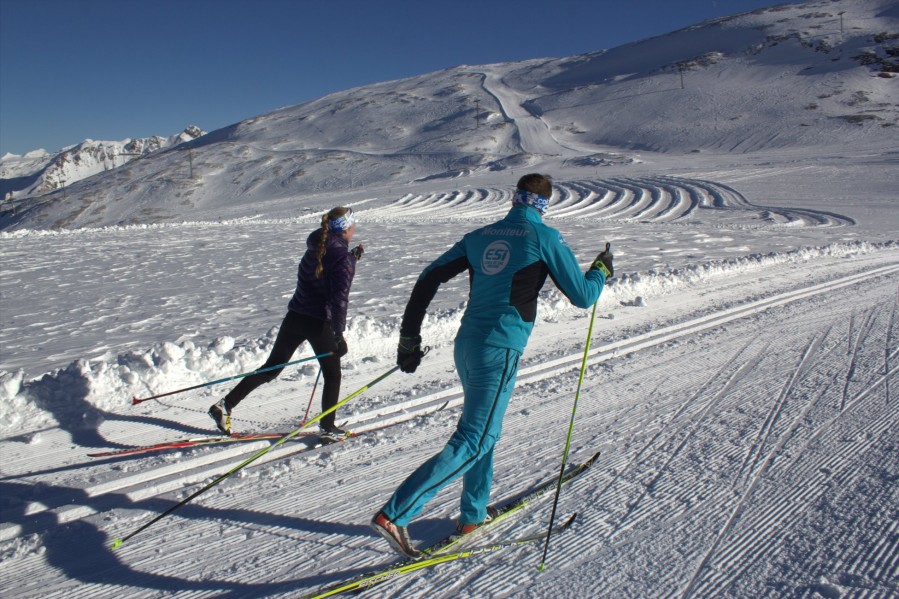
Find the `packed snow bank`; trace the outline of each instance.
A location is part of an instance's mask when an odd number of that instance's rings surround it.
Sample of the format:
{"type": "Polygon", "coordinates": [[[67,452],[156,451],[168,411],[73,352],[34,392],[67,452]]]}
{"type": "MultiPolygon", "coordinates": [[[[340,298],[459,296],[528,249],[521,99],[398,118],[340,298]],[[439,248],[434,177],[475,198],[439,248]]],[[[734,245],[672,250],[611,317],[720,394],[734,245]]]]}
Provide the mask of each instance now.
{"type": "MultiPolygon", "coordinates": [[[[46,426],[55,423],[65,427],[94,426],[108,413],[127,408],[133,396],[143,397],[233,376],[259,368],[270,352],[278,329],[273,327],[263,337],[239,342],[231,337],[220,337],[203,346],[190,341],[160,343],[148,349],[92,360],[78,359],[66,367],[26,381],[22,370],[15,373],[0,371],[0,431],[7,432],[24,426],[46,426]]],[[[740,258],[707,262],[664,272],[623,273],[610,281],[600,299],[599,308],[607,311],[618,305],[645,306],[648,298],[658,297],[691,287],[698,287],[713,279],[742,275],[777,265],[804,262],[822,258],[846,258],[878,251],[899,249],[899,241],[883,243],[855,242],[803,248],[790,252],[748,255],[740,258]]],[[[353,368],[361,361],[392,361],[401,322],[400,315],[388,318],[350,317],[345,335],[351,351],[344,360],[345,367],[353,368]]],[[[465,309],[464,301],[457,308],[431,311],[423,323],[422,338],[434,348],[451,345],[465,309]]],[[[547,286],[542,294],[537,318],[543,322],[557,322],[580,316],[583,311],[573,306],[555,287],[547,286]]],[[[311,362],[302,374],[314,377],[315,365],[311,362]]],[[[310,355],[307,347],[300,347],[301,356],[310,355]]]]}
{"type": "Polygon", "coordinates": [[[161,343],[145,352],[133,352],[91,360],[76,360],[66,367],[28,381],[23,380],[22,370],[15,374],[0,371],[0,430],[10,430],[25,423],[47,425],[53,422],[68,428],[97,424],[105,412],[115,412],[131,404],[131,397],[143,397],[231,376],[258,367],[270,350],[276,334],[274,327],[261,339],[237,345],[232,337],[220,337],[202,347],[190,341],[161,343]]]}
{"type": "Polygon", "coordinates": [[[19,239],[33,237],[73,237],[98,235],[103,233],[166,230],[180,230],[193,227],[202,228],[215,227],[226,228],[246,223],[275,225],[284,224],[310,223],[315,224],[319,222],[321,215],[316,213],[297,217],[271,218],[245,217],[204,221],[200,220],[187,220],[165,223],[153,223],[118,225],[109,225],[97,227],[88,227],[69,229],[33,229],[25,228],[8,231],[0,231],[0,240],[9,239],[19,239]]]}
{"type": "Polygon", "coordinates": [[[610,282],[611,293],[605,291],[600,301],[600,306],[613,306],[619,303],[633,303],[637,298],[659,296],[682,288],[700,284],[709,279],[743,274],[782,264],[807,262],[819,258],[847,258],[876,251],[899,248],[899,242],[874,243],[863,241],[845,243],[836,243],[819,247],[807,247],[789,252],[756,253],[741,257],[723,260],[711,261],[663,272],[653,271],[642,273],[624,274],[610,282]]]}

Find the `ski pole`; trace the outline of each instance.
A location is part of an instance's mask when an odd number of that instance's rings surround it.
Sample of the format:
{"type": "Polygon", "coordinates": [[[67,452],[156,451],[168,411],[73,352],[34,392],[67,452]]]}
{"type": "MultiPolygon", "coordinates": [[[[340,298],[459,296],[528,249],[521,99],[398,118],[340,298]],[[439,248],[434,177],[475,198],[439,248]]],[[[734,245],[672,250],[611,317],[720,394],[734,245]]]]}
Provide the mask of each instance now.
{"type": "Polygon", "coordinates": [[[276,442],[268,447],[256,453],[178,503],[168,509],[126,536],[120,539],[115,539],[111,547],[114,550],[120,547],[123,543],[205,492],[228,478],[273,449],[295,436],[303,429],[320,420],[328,414],[335,411],[340,407],[397,371],[401,367],[397,365],[340,401],[334,406],[322,412],[276,442]]]}
{"type": "Polygon", "coordinates": [[[143,402],[187,391],[222,383],[256,374],[297,364],[315,359],[325,358],[333,353],[332,351],[295,361],[285,363],[258,369],[250,372],[239,374],[233,376],[172,391],[145,398],[141,398],[133,397],[132,404],[136,405],[143,402]]]}
{"type": "MultiPolygon", "coordinates": [[[[563,453],[562,463],[559,476],[557,483],[552,507],[549,525],[541,561],[537,571],[543,571],[545,567],[549,544],[552,534],[552,530],[561,488],[570,447],[578,401],[585,373],[589,349],[591,344],[592,334],[598,301],[598,298],[592,309],[592,313],[588,329],[588,333],[582,360],[575,397],[566,440],[563,453]]],[[[607,243],[606,249],[608,250],[611,245],[607,243]]]]}
{"type": "Polygon", "coordinates": [[[302,422],[301,421],[301,426],[305,424],[308,418],[311,407],[312,402],[314,397],[318,382],[320,378],[323,370],[319,368],[318,372],[313,388],[304,418],[302,422]]]}

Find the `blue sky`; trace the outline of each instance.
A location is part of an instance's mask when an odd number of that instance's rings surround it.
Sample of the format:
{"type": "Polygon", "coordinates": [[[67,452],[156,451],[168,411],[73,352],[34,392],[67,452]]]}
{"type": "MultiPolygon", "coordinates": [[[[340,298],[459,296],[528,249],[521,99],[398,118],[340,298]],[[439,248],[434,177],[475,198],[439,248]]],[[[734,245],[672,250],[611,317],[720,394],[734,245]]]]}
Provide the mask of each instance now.
{"type": "Polygon", "coordinates": [[[664,33],[712,18],[785,3],[777,0],[465,0],[439,2],[427,0],[0,0],[0,155],[10,152],[21,154],[41,147],[51,151],[89,139],[108,140],[176,134],[192,123],[210,131],[283,106],[297,104],[346,88],[426,73],[461,64],[480,64],[572,55],[604,49],[664,33]]]}

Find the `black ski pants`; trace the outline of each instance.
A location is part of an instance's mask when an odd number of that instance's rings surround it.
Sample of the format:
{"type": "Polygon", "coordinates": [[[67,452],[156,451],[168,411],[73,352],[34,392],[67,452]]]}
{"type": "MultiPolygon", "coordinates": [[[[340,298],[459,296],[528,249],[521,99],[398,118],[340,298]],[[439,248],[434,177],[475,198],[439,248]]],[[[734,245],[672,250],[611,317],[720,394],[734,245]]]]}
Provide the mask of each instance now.
{"type": "MultiPolygon", "coordinates": [[[[321,404],[323,412],[337,404],[341,382],[341,369],[337,341],[329,323],[309,316],[288,311],[282,323],[272,350],[266,362],[259,368],[264,368],[289,362],[295,351],[304,341],[308,341],[316,355],[333,352],[330,356],[319,359],[324,381],[321,404]]],[[[244,378],[224,399],[229,412],[250,393],[262,384],[272,381],[282,372],[283,368],[252,375],[244,378]]],[[[321,419],[321,425],[327,428],[335,426],[336,412],[332,412],[321,419]]]]}

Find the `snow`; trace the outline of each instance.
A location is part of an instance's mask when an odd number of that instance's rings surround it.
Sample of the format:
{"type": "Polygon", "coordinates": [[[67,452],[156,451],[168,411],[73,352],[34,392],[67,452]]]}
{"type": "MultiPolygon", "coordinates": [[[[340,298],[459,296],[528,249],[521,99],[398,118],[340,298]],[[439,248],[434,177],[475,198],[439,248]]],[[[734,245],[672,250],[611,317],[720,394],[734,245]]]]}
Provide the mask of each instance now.
{"type": "MultiPolygon", "coordinates": [[[[113,550],[112,544],[271,443],[264,441],[110,458],[88,458],[91,452],[214,434],[205,410],[235,384],[229,382],[134,405],[141,398],[250,371],[265,361],[291,295],[306,236],[330,206],[352,205],[360,217],[356,239],[365,245],[350,299],[342,397],[362,388],[392,367],[402,310],[420,270],[466,232],[505,214],[516,178],[529,171],[552,173],[557,185],[546,221],[561,231],[584,267],[610,240],[617,274],[600,297],[572,441],[570,463],[602,451],[594,470],[561,491],[559,517],[579,512],[573,529],[552,539],[545,572],[537,572],[541,547],[521,548],[444,565],[379,586],[363,595],[374,597],[887,597],[899,595],[897,338],[896,312],[899,299],[897,84],[846,57],[871,46],[871,33],[896,30],[897,2],[840,1],[781,7],[705,24],[583,57],[464,67],[354,90],[256,117],[191,143],[196,178],[187,179],[183,150],[170,149],[83,180],[62,197],[36,197],[33,208],[0,217],[0,456],[0,594],[17,597],[298,596],[395,560],[389,548],[366,523],[406,475],[440,448],[458,419],[461,395],[452,360],[453,338],[465,306],[467,283],[461,276],[440,287],[422,331],[432,350],[414,375],[392,374],[340,408],[337,419],[362,436],[317,450],[291,440],[113,550]],[[723,56],[690,66],[683,96],[660,93],[677,82],[677,71],[661,67],[714,51],[723,56]],[[858,90],[877,122],[847,123],[858,90]],[[826,24],[845,10],[845,33],[826,24]],[[479,126],[467,95],[478,92],[479,126]]],[[[558,473],[590,318],[547,283],[497,450],[493,497],[504,499],[558,473]]],[[[297,365],[247,398],[233,414],[238,431],[293,431],[306,409],[318,369],[312,363],[297,365]]],[[[410,527],[413,540],[424,545],[450,531],[458,506],[459,482],[445,488],[410,527]]],[[[538,532],[548,524],[550,503],[545,500],[477,543],[538,532]]]]}

